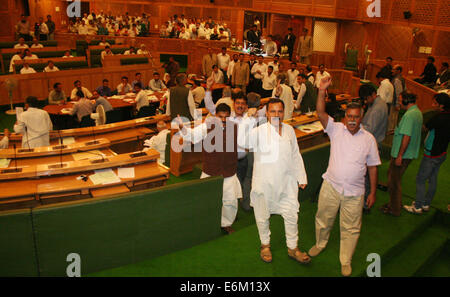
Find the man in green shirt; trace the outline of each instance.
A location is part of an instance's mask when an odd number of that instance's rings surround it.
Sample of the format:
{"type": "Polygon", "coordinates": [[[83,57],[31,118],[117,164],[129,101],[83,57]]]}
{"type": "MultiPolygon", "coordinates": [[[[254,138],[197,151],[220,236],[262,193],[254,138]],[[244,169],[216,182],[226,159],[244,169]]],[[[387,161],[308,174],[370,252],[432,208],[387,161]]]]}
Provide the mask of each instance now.
{"type": "Polygon", "coordinates": [[[402,200],[401,179],[408,166],[413,159],[417,159],[419,153],[423,118],[422,114],[416,103],[417,95],[405,91],[400,94],[400,101],[403,108],[407,110],[403,116],[398,126],[395,130],[391,152],[391,159],[388,174],[388,189],[390,196],[390,201],[381,208],[382,212],[386,214],[390,214],[396,216],[400,216],[402,205],[402,200]]]}

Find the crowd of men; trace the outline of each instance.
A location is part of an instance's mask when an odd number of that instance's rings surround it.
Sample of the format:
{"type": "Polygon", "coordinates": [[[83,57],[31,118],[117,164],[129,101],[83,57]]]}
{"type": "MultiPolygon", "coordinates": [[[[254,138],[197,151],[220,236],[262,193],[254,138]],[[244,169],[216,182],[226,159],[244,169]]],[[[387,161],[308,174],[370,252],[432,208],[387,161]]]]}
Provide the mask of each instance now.
{"type": "Polygon", "coordinates": [[[145,13],[139,16],[130,16],[128,12],[123,15],[114,16],[110,14],[106,14],[102,11],[97,14],[94,11],[89,14],[85,13],[82,18],[71,19],[68,28],[69,32],[84,35],[99,35],[122,36],[134,37],[139,36],[144,37],[149,35],[150,27],[150,17],[145,13]]]}
{"type": "Polygon", "coordinates": [[[35,23],[33,28],[26,15],[22,14],[21,19],[15,26],[17,38],[24,38],[25,41],[31,41],[33,37],[39,40],[54,40],[55,24],[52,20],[51,15],[47,15],[47,19],[45,22],[43,17],[39,17],[39,21],[35,23]]]}
{"type": "MultiPolygon", "coordinates": [[[[296,62],[290,62],[290,69],[285,69],[284,64],[280,62],[280,58],[278,54],[273,57],[273,61],[266,63],[263,56],[251,53],[249,57],[249,61],[244,61],[244,54],[233,54],[231,58],[224,46],[219,54],[214,53],[212,49],[208,47],[208,53],[203,56],[202,61],[202,75],[207,78],[212,78],[216,84],[224,84],[241,89],[244,94],[248,94],[253,93],[258,95],[262,98],[272,97],[281,99],[285,104],[286,119],[291,119],[294,108],[299,109],[303,112],[311,112],[315,110],[315,105],[319,83],[322,78],[332,76],[325,69],[325,65],[319,65],[319,70],[315,75],[312,71],[312,67],[308,65],[304,68],[299,67],[296,62]]],[[[216,101],[218,96],[213,96],[216,101]]]]}
{"type": "Polygon", "coordinates": [[[182,14],[181,16],[175,15],[163,24],[160,29],[160,37],[165,38],[194,39],[218,40],[225,41],[231,40],[231,31],[225,22],[220,22],[209,17],[208,19],[200,18],[187,18],[182,14]]]}

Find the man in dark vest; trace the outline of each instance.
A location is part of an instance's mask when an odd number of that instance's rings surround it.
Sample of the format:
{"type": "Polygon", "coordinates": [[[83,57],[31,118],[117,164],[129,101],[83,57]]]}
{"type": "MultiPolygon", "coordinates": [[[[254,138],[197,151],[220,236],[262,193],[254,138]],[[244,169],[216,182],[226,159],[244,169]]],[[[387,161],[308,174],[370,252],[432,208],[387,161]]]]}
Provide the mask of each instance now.
{"type": "Polygon", "coordinates": [[[238,160],[237,147],[237,125],[230,119],[231,109],[227,104],[221,103],[216,107],[215,116],[207,117],[204,123],[193,128],[188,128],[184,127],[182,119],[177,116],[177,123],[181,130],[181,134],[182,138],[195,144],[203,141],[202,149],[203,153],[203,170],[200,178],[206,178],[212,176],[223,176],[224,180],[223,187],[221,225],[223,231],[229,234],[234,232],[231,226],[236,217],[238,206],[238,199],[243,197],[240,183],[236,173],[238,160]]]}
{"type": "Polygon", "coordinates": [[[176,118],[178,115],[183,117],[184,121],[188,120],[191,121],[196,118],[195,115],[195,103],[191,90],[185,87],[187,79],[186,78],[186,74],[181,73],[176,76],[176,86],[170,88],[167,104],[166,115],[170,115],[172,119],[176,118]]]}
{"type": "Polygon", "coordinates": [[[295,105],[295,109],[300,109],[302,113],[312,112],[316,110],[317,95],[313,85],[307,78],[306,74],[299,74],[297,77],[297,81],[300,86],[298,96],[295,105]]]}

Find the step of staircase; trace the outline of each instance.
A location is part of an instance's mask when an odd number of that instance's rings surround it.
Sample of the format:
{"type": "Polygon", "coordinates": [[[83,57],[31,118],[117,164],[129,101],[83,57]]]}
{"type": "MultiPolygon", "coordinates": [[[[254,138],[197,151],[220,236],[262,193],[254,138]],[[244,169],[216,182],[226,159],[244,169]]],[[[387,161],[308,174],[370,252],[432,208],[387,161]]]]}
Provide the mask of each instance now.
{"type": "Polygon", "coordinates": [[[439,256],[449,239],[450,230],[449,228],[439,224],[432,224],[424,230],[417,230],[417,233],[411,235],[408,240],[401,243],[402,250],[397,249],[396,255],[392,255],[387,263],[384,266],[382,257],[382,264],[381,277],[399,277],[414,276],[417,272],[421,270],[439,256]]]}

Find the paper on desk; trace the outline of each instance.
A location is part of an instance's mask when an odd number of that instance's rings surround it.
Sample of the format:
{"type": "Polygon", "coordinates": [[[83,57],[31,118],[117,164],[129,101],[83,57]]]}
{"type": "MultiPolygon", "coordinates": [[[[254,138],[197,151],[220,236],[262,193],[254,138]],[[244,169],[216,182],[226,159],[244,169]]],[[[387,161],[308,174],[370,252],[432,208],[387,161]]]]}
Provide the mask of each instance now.
{"type": "Polygon", "coordinates": [[[72,108],[63,108],[61,111],[61,113],[65,114],[69,114],[72,110],[72,108]]]}
{"type": "Polygon", "coordinates": [[[317,132],[323,130],[323,126],[321,125],[320,121],[317,121],[312,123],[303,125],[299,125],[294,128],[296,128],[303,132],[308,133],[312,133],[317,132]]]}
{"type": "Polygon", "coordinates": [[[73,137],[64,137],[62,140],[62,141],[64,145],[68,145],[74,143],[75,143],[75,138],[73,137]]]}
{"type": "Polygon", "coordinates": [[[11,159],[0,158],[0,168],[7,168],[9,166],[11,159]]]}
{"type": "Polygon", "coordinates": [[[102,169],[100,170],[94,170],[95,174],[94,174],[90,176],[91,181],[95,184],[106,184],[117,183],[121,181],[119,177],[116,175],[112,169],[102,169]]]}
{"type": "Polygon", "coordinates": [[[127,168],[118,168],[118,177],[121,178],[134,178],[135,176],[135,169],[134,167],[131,167],[127,168]]]}
{"type": "Polygon", "coordinates": [[[72,156],[75,161],[77,161],[87,159],[97,159],[103,157],[101,156],[105,157],[107,156],[100,151],[98,150],[92,150],[87,152],[83,152],[73,153],[72,156]]]}
{"type": "Polygon", "coordinates": [[[122,99],[125,97],[121,95],[115,95],[110,98],[115,99],[122,99]]]}

